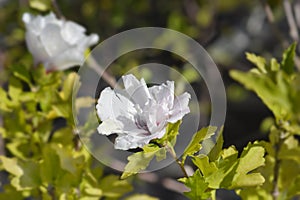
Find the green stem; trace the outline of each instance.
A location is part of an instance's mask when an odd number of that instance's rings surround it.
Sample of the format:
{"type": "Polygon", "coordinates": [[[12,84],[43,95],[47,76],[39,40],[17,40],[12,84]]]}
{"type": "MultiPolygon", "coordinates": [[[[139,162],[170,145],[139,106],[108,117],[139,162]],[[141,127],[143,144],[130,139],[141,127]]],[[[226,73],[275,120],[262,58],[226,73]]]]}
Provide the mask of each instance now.
{"type": "MultiPolygon", "coordinates": [[[[280,133],[278,141],[275,145],[274,148],[275,152],[274,159],[275,157],[274,172],[274,176],[273,183],[272,194],[273,200],[277,200],[279,196],[279,191],[278,184],[279,178],[280,164],[280,160],[279,155],[280,149],[284,141],[283,134],[284,136],[284,134],[283,130],[280,130],[279,135],[280,133]]],[[[281,129],[280,127],[279,129],[281,129]]]]}
{"type": "Polygon", "coordinates": [[[188,178],[189,177],[185,169],[183,164],[179,159],[177,156],[175,151],[171,144],[167,144],[169,145],[166,145],[166,147],[169,152],[179,166],[184,175],[184,176],[188,178]]]}

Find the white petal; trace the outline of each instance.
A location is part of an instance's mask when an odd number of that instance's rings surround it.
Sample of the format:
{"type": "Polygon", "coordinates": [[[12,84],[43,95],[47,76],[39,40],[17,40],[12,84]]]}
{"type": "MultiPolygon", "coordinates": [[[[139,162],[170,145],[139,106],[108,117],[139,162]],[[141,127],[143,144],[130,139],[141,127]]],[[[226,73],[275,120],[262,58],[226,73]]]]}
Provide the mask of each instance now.
{"type": "Polygon", "coordinates": [[[143,147],[145,145],[140,143],[139,142],[136,137],[135,137],[128,135],[119,135],[115,140],[115,141],[114,145],[115,149],[123,150],[134,149],[139,147],[143,147]]]}
{"type": "Polygon", "coordinates": [[[63,39],[60,33],[60,28],[58,25],[52,24],[48,24],[42,31],[40,37],[40,39],[48,54],[52,57],[57,55],[63,52],[70,47],[63,39]]]}
{"type": "Polygon", "coordinates": [[[149,143],[151,140],[156,139],[162,138],[165,133],[165,129],[160,130],[162,131],[155,133],[157,134],[142,136],[136,136],[125,134],[127,135],[120,135],[116,138],[114,146],[117,149],[123,150],[134,149],[139,147],[141,148],[149,143]]]}
{"type": "Polygon", "coordinates": [[[98,128],[97,129],[100,134],[104,135],[108,135],[116,133],[118,133],[122,132],[122,131],[121,127],[119,123],[113,120],[109,119],[108,119],[104,121],[98,126],[98,128]]]}
{"type": "Polygon", "coordinates": [[[27,31],[25,36],[26,42],[27,47],[29,51],[30,51],[34,58],[35,62],[35,63],[44,62],[48,60],[49,56],[46,51],[44,47],[39,39],[31,30],[27,31]]]}
{"type": "Polygon", "coordinates": [[[96,44],[96,42],[97,44],[99,40],[99,36],[96,34],[90,34],[92,35],[88,36],[88,46],[91,46],[96,44]]]}
{"type": "Polygon", "coordinates": [[[141,79],[141,81],[138,81],[133,75],[129,74],[129,75],[122,76],[123,81],[125,89],[128,94],[128,95],[133,102],[137,104],[142,108],[144,108],[143,107],[150,97],[149,91],[145,82],[144,79],[141,79]]]}
{"type": "Polygon", "coordinates": [[[190,95],[189,93],[185,93],[175,98],[174,103],[173,109],[170,112],[170,119],[169,117],[168,122],[174,123],[183,118],[183,116],[190,112],[190,110],[188,106],[189,101],[190,97],[190,95]]]}
{"type": "Polygon", "coordinates": [[[28,13],[24,13],[22,17],[22,19],[25,24],[27,31],[30,31],[36,35],[39,35],[45,26],[45,22],[43,18],[44,17],[39,16],[35,17],[28,13]]]}
{"type": "Polygon", "coordinates": [[[30,23],[32,19],[32,16],[28,13],[24,13],[22,17],[22,21],[26,24],[30,23]]]}
{"type": "Polygon", "coordinates": [[[151,133],[154,133],[161,129],[161,124],[163,124],[169,116],[169,109],[159,104],[154,100],[150,100],[143,109],[141,114],[144,120],[145,122],[146,120],[147,126],[148,128],[151,133]]]}
{"type": "Polygon", "coordinates": [[[152,97],[156,100],[158,104],[165,104],[170,110],[173,106],[174,96],[174,82],[172,81],[167,81],[167,84],[163,84],[155,86],[151,86],[153,87],[149,88],[149,91],[152,97]]]}
{"type": "Polygon", "coordinates": [[[52,62],[51,64],[54,69],[64,70],[71,67],[78,65],[81,65],[84,61],[84,52],[83,52],[79,50],[75,47],[67,50],[64,52],[52,58],[51,62],[52,62]]]}
{"type": "Polygon", "coordinates": [[[77,47],[83,50],[84,51],[89,47],[95,44],[99,41],[99,36],[96,34],[92,34],[89,36],[87,36],[83,37],[79,42],[78,40],[77,47]]]}
{"type": "Polygon", "coordinates": [[[63,20],[61,20],[57,19],[54,13],[52,12],[49,13],[49,14],[43,17],[44,20],[46,24],[49,23],[54,23],[62,25],[63,20]]]}
{"type": "Polygon", "coordinates": [[[68,21],[63,24],[61,31],[62,36],[66,42],[72,45],[76,44],[81,40],[85,37],[84,31],[85,33],[85,28],[81,26],[80,25],[70,21],[68,21]]]}
{"type": "Polygon", "coordinates": [[[109,119],[117,120],[118,116],[123,116],[128,118],[132,118],[132,120],[136,112],[133,103],[124,96],[116,91],[115,91],[110,88],[105,88],[101,93],[96,106],[98,116],[99,116],[102,121],[109,119]]]}
{"type": "Polygon", "coordinates": [[[120,123],[122,128],[122,132],[120,133],[124,133],[132,135],[132,136],[145,135],[149,134],[149,132],[147,130],[137,127],[137,124],[134,117],[132,116],[127,117],[125,116],[118,116],[116,120],[117,121],[120,123]]]}

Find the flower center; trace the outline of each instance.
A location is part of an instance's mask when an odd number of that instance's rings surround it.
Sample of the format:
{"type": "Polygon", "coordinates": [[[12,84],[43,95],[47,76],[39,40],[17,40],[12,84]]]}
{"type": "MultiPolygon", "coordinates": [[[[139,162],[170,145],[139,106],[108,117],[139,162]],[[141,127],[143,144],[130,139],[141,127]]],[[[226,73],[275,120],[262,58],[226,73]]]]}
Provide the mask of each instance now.
{"type": "Polygon", "coordinates": [[[138,116],[137,116],[135,120],[135,122],[136,126],[140,129],[142,129],[146,131],[148,131],[143,135],[149,135],[151,134],[148,127],[146,122],[144,122],[146,121],[140,118],[142,117],[138,116]]]}

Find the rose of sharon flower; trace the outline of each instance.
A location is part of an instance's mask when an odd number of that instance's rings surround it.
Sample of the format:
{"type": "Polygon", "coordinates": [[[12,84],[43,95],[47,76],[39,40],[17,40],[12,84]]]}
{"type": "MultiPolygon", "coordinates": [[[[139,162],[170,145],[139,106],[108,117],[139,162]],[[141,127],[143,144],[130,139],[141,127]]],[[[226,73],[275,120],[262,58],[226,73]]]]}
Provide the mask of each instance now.
{"type": "Polygon", "coordinates": [[[174,81],[167,81],[166,83],[148,88],[144,80],[145,79],[138,80],[132,75],[127,75],[122,77],[125,89],[117,89],[113,90],[108,87],[101,92],[100,97],[96,106],[97,113],[102,122],[98,127],[98,132],[103,135],[117,134],[114,145],[115,149],[127,150],[142,147],[147,144],[153,139],[162,138],[166,131],[167,123],[174,123],[183,118],[183,116],[190,112],[188,105],[190,97],[190,93],[185,93],[177,97],[174,96],[174,81]]]}
{"type": "Polygon", "coordinates": [[[97,43],[99,39],[98,34],[92,34],[89,36],[85,36],[85,28],[76,23],[71,21],[61,20],[57,19],[52,12],[46,16],[33,16],[28,13],[24,13],[22,19],[25,24],[26,28],[26,43],[29,50],[32,54],[36,63],[44,63],[47,70],[53,70],[55,69],[64,70],[71,67],[76,65],[80,65],[84,60],[84,52],[88,47],[97,43]]]}

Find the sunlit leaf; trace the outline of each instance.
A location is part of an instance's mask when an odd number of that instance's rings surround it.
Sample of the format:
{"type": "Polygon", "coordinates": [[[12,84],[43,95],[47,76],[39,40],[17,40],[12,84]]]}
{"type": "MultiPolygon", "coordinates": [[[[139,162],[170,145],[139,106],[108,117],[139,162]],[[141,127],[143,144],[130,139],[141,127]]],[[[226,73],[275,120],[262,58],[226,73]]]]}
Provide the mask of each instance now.
{"type": "Polygon", "coordinates": [[[212,196],[211,191],[208,190],[208,183],[205,182],[205,180],[201,174],[199,170],[195,170],[197,171],[191,176],[187,178],[182,178],[178,180],[181,182],[183,182],[186,186],[190,188],[190,191],[188,192],[184,192],[185,195],[191,199],[200,200],[205,200],[211,197],[212,196]]]}
{"type": "Polygon", "coordinates": [[[202,146],[200,143],[206,139],[210,138],[211,136],[215,134],[215,132],[217,129],[217,127],[208,126],[210,127],[203,128],[199,131],[194,134],[190,142],[187,147],[186,147],[182,156],[182,158],[183,162],[184,162],[187,156],[191,156],[195,154],[196,152],[200,151],[200,150],[202,146]]]}

